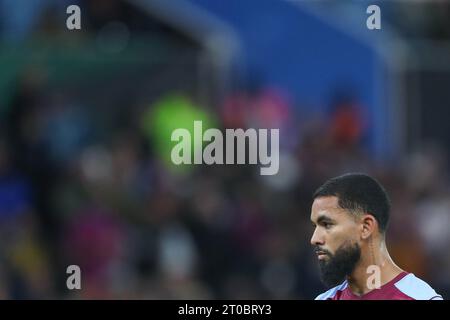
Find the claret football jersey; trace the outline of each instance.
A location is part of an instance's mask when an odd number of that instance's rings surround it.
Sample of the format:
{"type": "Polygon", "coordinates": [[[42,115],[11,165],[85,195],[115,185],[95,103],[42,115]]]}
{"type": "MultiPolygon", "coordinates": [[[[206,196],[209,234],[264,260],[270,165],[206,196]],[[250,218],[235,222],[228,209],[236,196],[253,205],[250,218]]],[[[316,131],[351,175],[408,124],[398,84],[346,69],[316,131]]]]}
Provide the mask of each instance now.
{"type": "Polygon", "coordinates": [[[435,292],[436,291],[424,281],[418,278],[413,273],[402,272],[389,282],[383,285],[379,289],[375,289],[363,295],[359,296],[353,293],[348,286],[347,280],[335,287],[316,297],[316,300],[443,300],[443,297],[435,292]]]}

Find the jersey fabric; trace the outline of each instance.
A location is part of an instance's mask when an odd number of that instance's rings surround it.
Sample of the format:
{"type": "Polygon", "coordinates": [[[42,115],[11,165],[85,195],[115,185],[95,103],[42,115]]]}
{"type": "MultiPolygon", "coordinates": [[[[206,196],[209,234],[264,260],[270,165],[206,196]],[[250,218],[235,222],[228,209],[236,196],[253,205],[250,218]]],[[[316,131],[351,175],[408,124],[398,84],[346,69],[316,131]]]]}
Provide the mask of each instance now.
{"type": "Polygon", "coordinates": [[[317,296],[315,300],[443,300],[442,296],[436,293],[434,289],[429,286],[426,282],[418,278],[413,273],[402,272],[389,282],[383,285],[379,289],[375,289],[363,295],[359,296],[353,293],[348,286],[347,280],[341,284],[317,296]]]}

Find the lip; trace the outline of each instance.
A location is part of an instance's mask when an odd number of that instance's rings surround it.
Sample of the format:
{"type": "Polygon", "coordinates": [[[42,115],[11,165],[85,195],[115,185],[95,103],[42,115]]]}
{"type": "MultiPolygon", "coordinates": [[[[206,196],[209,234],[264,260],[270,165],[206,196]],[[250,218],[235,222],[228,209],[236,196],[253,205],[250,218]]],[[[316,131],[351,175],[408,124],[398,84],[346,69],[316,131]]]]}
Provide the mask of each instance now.
{"type": "Polygon", "coordinates": [[[317,251],[319,252],[316,252],[318,259],[322,259],[328,255],[324,252],[317,251]]]}

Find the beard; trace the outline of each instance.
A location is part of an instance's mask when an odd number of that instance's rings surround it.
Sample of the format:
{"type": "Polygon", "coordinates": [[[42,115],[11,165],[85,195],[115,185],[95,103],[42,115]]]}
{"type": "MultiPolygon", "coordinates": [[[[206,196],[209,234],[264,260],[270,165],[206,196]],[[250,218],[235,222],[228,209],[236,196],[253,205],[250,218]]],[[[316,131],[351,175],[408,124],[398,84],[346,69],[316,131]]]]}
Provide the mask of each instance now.
{"type": "Polygon", "coordinates": [[[328,287],[333,287],[339,284],[348,276],[352,273],[355,268],[361,257],[361,250],[360,246],[356,243],[351,244],[345,243],[339,247],[333,255],[329,251],[321,249],[320,250],[325,252],[329,258],[325,259],[319,260],[320,277],[323,283],[328,287]]]}

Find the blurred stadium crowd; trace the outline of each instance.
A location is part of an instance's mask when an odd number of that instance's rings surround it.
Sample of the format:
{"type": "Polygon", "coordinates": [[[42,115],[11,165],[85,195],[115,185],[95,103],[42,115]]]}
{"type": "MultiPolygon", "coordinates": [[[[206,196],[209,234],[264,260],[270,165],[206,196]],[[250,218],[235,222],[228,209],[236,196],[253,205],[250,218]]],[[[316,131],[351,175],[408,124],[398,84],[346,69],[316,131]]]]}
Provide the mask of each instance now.
{"type": "MultiPolygon", "coordinates": [[[[252,83],[236,86],[215,102],[213,108],[202,105],[193,93],[168,90],[147,100],[148,85],[141,85],[131,91],[122,91],[121,87],[142,78],[124,77],[103,92],[105,99],[89,100],[96,92],[95,82],[83,92],[56,85],[48,79],[45,64],[28,64],[8,87],[8,99],[2,98],[0,128],[0,297],[15,299],[37,298],[197,299],[311,299],[324,290],[319,280],[315,257],[309,243],[313,228],[309,220],[312,192],[326,179],[348,171],[364,171],[378,178],[389,192],[393,206],[387,242],[395,261],[402,267],[427,280],[445,297],[450,293],[450,190],[447,151],[437,143],[392,161],[378,161],[366,148],[368,125],[356,93],[348,92],[333,96],[325,114],[303,116],[287,93],[277,88],[252,83]],[[280,172],[277,176],[261,177],[256,166],[194,166],[180,169],[172,166],[166,158],[170,145],[169,130],[194,119],[202,119],[220,128],[280,128],[281,137],[280,172]],[[66,288],[66,267],[74,263],[82,269],[82,289],[71,291],[66,288]]],[[[36,18],[42,24],[32,33],[50,37],[56,28],[48,17],[51,11],[42,10],[36,18]]],[[[108,14],[138,27],[138,19],[121,8],[107,5],[108,14]]],[[[97,20],[83,20],[94,32],[97,20]]],[[[3,36],[7,38],[7,28],[2,28],[3,36]]],[[[9,62],[3,58],[0,63],[5,66],[9,62]]],[[[3,46],[12,45],[4,40],[3,46]]]]}

